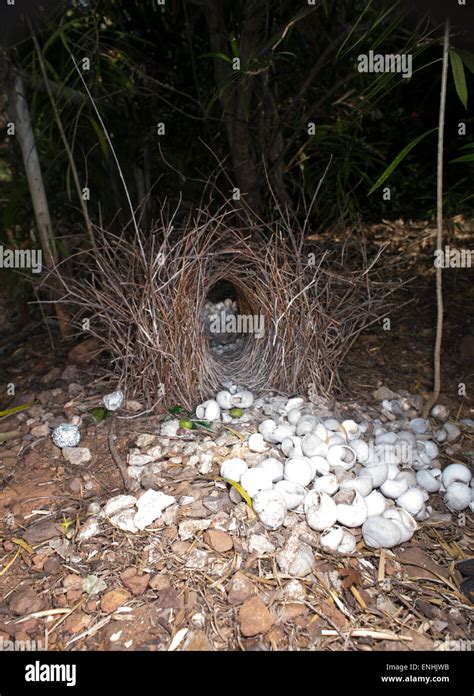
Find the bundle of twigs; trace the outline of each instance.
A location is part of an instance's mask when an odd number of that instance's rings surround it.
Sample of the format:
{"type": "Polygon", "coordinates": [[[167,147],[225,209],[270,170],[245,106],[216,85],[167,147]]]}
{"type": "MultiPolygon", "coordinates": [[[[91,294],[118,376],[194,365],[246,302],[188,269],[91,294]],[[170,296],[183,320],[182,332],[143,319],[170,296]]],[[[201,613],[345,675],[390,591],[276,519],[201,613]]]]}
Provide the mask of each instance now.
{"type": "Polygon", "coordinates": [[[211,397],[229,379],[258,392],[271,389],[291,394],[306,392],[310,385],[315,392],[326,396],[339,386],[338,366],[361,331],[386,313],[391,289],[374,281],[373,265],[365,261],[356,271],[350,267],[344,254],[337,260],[334,254],[306,241],[306,225],[298,226],[288,213],[280,211],[277,220],[269,224],[224,207],[214,214],[208,208],[201,208],[179,225],[176,211],[149,233],[117,236],[97,229],[96,252],[83,254],[73,274],[56,269],[65,290],[63,301],[78,308],[74,322],[81,327],[84,316],[89,319],[89,333],[97,338],[110,355],[112,368],[119,376],[119,383],[129,397],[134,396],[148,406],[179,403],[190,408],[200,399],[211,397]],[[238,298],[240,314],[262,317],[264,329],[262,336],[248,333],[238,353],[219,355],[212,350],[202,322],[201,312],[210,290],[223,280],[233,283],[238,298]]]}

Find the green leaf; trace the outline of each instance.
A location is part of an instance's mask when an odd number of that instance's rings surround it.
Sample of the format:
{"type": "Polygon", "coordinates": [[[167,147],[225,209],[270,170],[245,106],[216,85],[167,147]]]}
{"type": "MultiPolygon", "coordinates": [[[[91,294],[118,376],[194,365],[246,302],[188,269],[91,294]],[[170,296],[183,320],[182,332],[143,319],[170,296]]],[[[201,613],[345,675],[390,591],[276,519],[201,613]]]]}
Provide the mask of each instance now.
{"type": "Polygon", "coordinates": [[[235,58],[236,57],[240,57],[238,43],[234,32],[233,31],[230,35],[230,43],[232,52],[235,58]]]}
{"type": "Polygon", "coordinates": [[[462,60],[458,53],[450,49],[449,53],[452,71],[456,90],[459,98],[465,109],[467,110],[467,100],[468,96],[464,68],[462,60]]]}
{"type": "Polygon", "coordinates": [[[461,58],[465,66],[469,69],[471,73],[474,73],[474,54],[470,53],[466,51],[458,51],[458,54],[461,58]]]}
{"type": "Polygon", "coordinates": [[[94,417],[94,419],[99,423],[106,419],[109,414],[109,413],[105,408],[101,407],[97,407],[97,408],[92,409],[88,412],[94,417]]]}
{"type": "Polygon", "coordinates": [[[109,152],[107,143],[102,129],[93,117],[91,115],[90,120],[99,141],[100,146],[106,160],[108,160],[109,152]]]}
{"type": "Polygon", "coordinates": [[[413,140],[401,151],[384,171],[370,190],[367,195],[370,195],[381,186],[397,167],[399,164],[420,141],[437,129],[438,128],[433,128],[413,140]]]}
{"type": "Polygon", "coordinates": [[[33,405],[34,401],[31,401],[27,403],[19,406],[0,411],[0,417],[8,416],[12,414],[16,413],[28,408],[33,405]]]}
{"type": "Polygon", "coordinates": [[[470,162],[474,162],[474,153],[472,154],[467,154],[452,160],[448,163],[455,163],[470,162]]]}
{"type": "Polygon", "coordinates": [[[199,58],[203,58],[210,57],[223,60],[228,63],[232,64],[232,60],[229,56],[222,52],[211,52],[200,55],[199,58]]]}
{"type": "Polygon", "coordinates": [[[168,412],[172,414],[178,414],[183,412],[184,410],[182,406],[180,405],[175,405],[175,406],[168,408],[168,412]]]}
{"type": "Polygon", "coordinates": [[[193,419],[192,421],[195,426],[203,429],[212,430],[212,426],[210,422],[205,420],[195,420],[193,419]]]}

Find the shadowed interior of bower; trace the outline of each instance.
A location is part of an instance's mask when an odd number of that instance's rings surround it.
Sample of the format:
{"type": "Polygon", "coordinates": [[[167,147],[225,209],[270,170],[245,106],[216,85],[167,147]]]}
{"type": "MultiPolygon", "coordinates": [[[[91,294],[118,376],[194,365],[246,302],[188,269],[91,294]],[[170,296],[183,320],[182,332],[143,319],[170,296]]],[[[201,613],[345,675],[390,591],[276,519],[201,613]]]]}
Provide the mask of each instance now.
{"type": "Polygon", "coordinates": [[[242,316],[245,311],[246,302],[235,286],[229,279],[223,278],[216,281],[210,288],[205,299],[201,315],[208,344],[213,353],[213,357],[220,357],[224,358],[230,356],[234,358],[240,354],[251,336],[246,325],[242,320],[242,316]]]}

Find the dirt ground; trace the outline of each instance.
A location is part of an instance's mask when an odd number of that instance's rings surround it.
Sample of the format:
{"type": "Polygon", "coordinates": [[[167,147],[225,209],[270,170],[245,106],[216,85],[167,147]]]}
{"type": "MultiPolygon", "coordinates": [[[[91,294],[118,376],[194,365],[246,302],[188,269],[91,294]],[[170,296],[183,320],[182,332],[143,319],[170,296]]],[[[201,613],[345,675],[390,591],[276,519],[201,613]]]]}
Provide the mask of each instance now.
{"type": "MultiPolygon", "coordinates": [[[[319,549],[316,534],[307,538],[315,557],[313,573],[301,578],[282,574],[275,561],[275,551],[284,541],[284,532],[267,532],[246,504],[233,502],[224,483],[216,480],[221,460],[246,448],[239,438],[218,426],[212,434],[181,431],[174,437],[163,438],[159,433],[164,416],[136,415],[133,402],[116,423],[116,448],[124,461],[140,435],[163,450],[159,489],[181,502],[146,530],[131,534],[106,524],[91,539],[80,535],[96,506],[125,491],[109,445],[110,419],[97,423],[89,412],[112,387],[100,361],[78,366],[67,360],[72,343],[62,343],[54,334],[54,349],[41,322],[12,344],[12,334],[5,334],[0,344],[10,346],[0,354],[0,391],[4,396],[10,383],[16,384],[16,397],[2,397],[1,409],[34,401],[30,408],[0,419],[0,639],[6,647],[10,641],[33,641],[54,650],[408,650],[472,649],[472,583],[465,583],[456,563],[473,557],[474,526],[471,514],[448,514],[441,502],[432,518],[422,523],[412,541],[390,551],[372,551],[358,538],[357,551],[351,556],[332,555],[319,549]],[[68,463],[49,437],[49,430],[74,414],[83,414],[81,447],[89,447],[93,459],[79,466],[68,463]],[[209,471],[203,474],[190,462],[192,447],[185,447],[197,438],[209,457],[209,471]]],[[[383,267],[387,277],[415,278],[397,295],[400,305],[391,316],[391,331],[377,325],[360,337],[340,371],[345,389],[336,397],[342,411],[356,417],[358,409],[378,408],[372,392],[382,385],[426,397],[431,385],[435,317],[434,270],[430,257],[435,230],[424,223],[398,223],[375,225],[367,231],[371,250],[388,243],[383,267]]],[[[454,422],[474,418],[474,289],[472,268],[445,271],[445,329],[441,402],[450,408],[454,422]],[[466,395],[458,395],[463,383],[466,395]]],[[[461,438],[440,457],[443,465],[455,460],[472,466],[474,459],[473,431],[462,426],[461,438]]],[[[457,228],[457,246],[472,247],[473,232],[457,228]]]]}

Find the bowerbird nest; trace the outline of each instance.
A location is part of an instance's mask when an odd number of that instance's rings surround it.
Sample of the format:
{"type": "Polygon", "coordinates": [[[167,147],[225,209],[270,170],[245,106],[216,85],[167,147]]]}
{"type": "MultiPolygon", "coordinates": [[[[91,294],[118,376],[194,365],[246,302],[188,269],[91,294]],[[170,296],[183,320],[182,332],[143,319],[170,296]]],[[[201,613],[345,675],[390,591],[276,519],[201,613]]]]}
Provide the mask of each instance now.
{"type": "Polygon", "coordinates": [[[110,357],[110,368],[118,377],[117,382],[129,398],[134,397],[149,407],[160,404],[167,407],[178,403],[190,408],[203,398],[211,398],[227,379],[260,393],[270,389],[288,394],[303,393],[311,387],[316,394],[327,395],[340,387],[338,368],[354,341],[363,329],[386,314],[391,288],[378,282],[373,264],[360,254],[356,264],[346,248],[337,254],[307,241],[306,225],[298,226],[289,214],[279,213],[278,220],[267,223],[225,209],[213,214],[207,209],[199,209],[180,225],[173,214],[147,235],[130,233],[119,236],[98,229],[95,253],[85,252],[73,272],[56,269],[65,290],[63,301],[76,307],[75,324],[81,328],[85,317],[89,318],[87,335],[96,337],[110,357]],[[263,333],[244,333],[237,350],[218,354],[212,348],[202,318],[203,307],[210,294],[223,283],[234,288],[240,314],[263,321],[263,333]]]}

